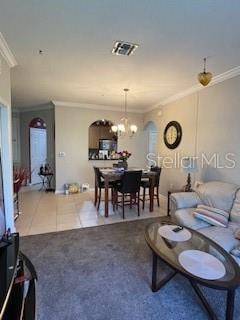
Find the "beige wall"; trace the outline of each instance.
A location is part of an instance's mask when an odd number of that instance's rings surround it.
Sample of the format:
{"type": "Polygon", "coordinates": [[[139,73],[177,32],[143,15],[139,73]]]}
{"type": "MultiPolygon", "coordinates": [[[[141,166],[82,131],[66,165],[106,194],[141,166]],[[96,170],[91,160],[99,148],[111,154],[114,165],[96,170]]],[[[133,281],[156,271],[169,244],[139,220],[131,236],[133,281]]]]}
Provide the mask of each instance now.
{"type": "MultiPolygon", "coordinates": [[[[93,187],[94,183],[93,165],[102,166],[111,166],[114,161],[96,161],[88,160],[88,128],[91,123],[100,119],[107,119],[115,123],[119,122],[122,116],[121,112],[97,110],[91,110],[80,108],[56,106],[55,111],[56,153],[56,190],[61,192],[65,183],[73,182],[88,183],[93,187]],[[59,157],[59,152],[66,152],[66,157],[59,157]]],[[[139,128],[138,133],[132,138],[120,138],[118,145],[119,150],[126,149],[133,154],[129,161],[129,165],[132,166],[142,167],[145,163],[144,155],[145,155],[146,142],[143,130],[143,115],[139,114],[129,114],[131,119],[139,128]]]]}
{"type": "Polygon", "coordinates": [[[29,168],[29,151],[30,153],[29,146],[29,124],[33,118],[38,117],[42,118],[45,122],[47,126],[47,163],[49,163],[52,169],[55,170],[55,149],[54,134],[55,136],[54,129],[54,107],[49,105],[49,108],[43,109],[39,109],[21,112],[19,113],[20,121],[20,134],[21,156],[21,165],[25,167],[29,168]]]}
{"type": "Polygon", "coordinates": [[[12,149],[11,118],[11,91],[10,72],[10,68],[0,53],[1,66],[0,81],[0,101],[1,109],[0,107],[1,116],[0,114],[1,146],[2,167],[3,175],[3,179],[4,199],[5,207],[6,227],[11,229],[13,231],[15,230],[14,226],[13,205],[13,188],[12,165],[12,149]]]}
{"type": "MultiPolygon", "coordinates": [[[[169,104],[163,107],[163,113],[161,117],[158,116],[157,110],[145,114],[144,121],[145,125],[148,121],[154,121],[159,129],[158,140],[158,151],[160,156],[173,156],[177,152],[182,156],[200,156],[203,152],[209,160],[215,152],[219,154],[219,163],[223,165],[230,164],[224,158],[225,154],[230,152],[235,154],[236,166],[234,169],[215,169],[213,162],[208,166],[205,161],[205,167],[201,169],[201,161],[198,161],[198,172],[195,176],[196,179],[204,181],[215,180],[227,181],[240,184],[240,169],[239,165],[240,157],[240,149],[239,145],[240,129],[239,121],[240,117],[240,77],[236,77],[205,89],[169,104]],[[180,122],[183,132],[182,141],[177,149],[171,150],[166,147],[163,141],[163,135],[164,129],[167,123],[173,120],[180,122]]],[[[160,192],[166,196],[168,189],[181,187],[185,184],[186,174],[180,169],[168,169],[164,168],[162,174],[160,192]]]]}
{"type": "Polygon", "coordinates": [[[10,69],[6,62],[0,54],[1,65],[0,82],[0,102],[5,105],[10,106],[11,104],[11,94],[10,75],[10,69]]]}

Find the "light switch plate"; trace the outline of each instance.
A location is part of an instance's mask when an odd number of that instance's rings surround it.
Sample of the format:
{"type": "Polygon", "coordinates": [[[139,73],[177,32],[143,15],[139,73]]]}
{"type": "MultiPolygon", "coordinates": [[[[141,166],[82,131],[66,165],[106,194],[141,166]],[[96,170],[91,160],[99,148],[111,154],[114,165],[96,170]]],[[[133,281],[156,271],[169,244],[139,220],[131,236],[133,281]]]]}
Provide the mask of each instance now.
{"type": "Polygon", "coordinates": [[[65,157],[66,155],[66,153],[62,151],[58,153],[58,157],[65,157]]]}

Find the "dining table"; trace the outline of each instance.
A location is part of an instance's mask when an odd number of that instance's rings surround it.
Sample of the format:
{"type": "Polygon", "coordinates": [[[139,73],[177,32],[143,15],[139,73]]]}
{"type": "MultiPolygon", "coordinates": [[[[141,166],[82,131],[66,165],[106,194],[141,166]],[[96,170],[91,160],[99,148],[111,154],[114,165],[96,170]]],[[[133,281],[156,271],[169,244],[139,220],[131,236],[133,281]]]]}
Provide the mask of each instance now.
{"type": "MultiPolygon", "coordinates": [[[[99,169],[101,173],[101,175],[104,180],[104,209],[105,217],[109,217],[109,183],[112,181],[120,181],[122,176],[125,170],[121,170],[114,168],[99,167],[99,169]]],[[[155,178],[157,174],[156,172],[151,171],[143,169],[135,168],[128,168],[128,171],[135,170],[142,170],[142,179],[149,179],[150,184],[149,193],[150,202],[150,206],[149,208],[150,212],[153,212],[154,208],[154,188],[155,178]]],[[[96,204],[97,194],[97,186],[95,182],[95,202],[96,204]]]]}

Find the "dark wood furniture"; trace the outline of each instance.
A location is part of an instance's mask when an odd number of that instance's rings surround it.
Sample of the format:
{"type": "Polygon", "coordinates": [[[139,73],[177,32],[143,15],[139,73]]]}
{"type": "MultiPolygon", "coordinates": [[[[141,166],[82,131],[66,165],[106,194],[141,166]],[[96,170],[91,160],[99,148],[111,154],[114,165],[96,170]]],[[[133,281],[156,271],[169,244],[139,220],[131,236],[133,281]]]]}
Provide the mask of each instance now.
{"type": "Polygon", "coordinates": [[[189,280],[195,292],[202,303],[210,318],[211,319],[218,320],[214,312],[198,286],[198,284],[215,289],[227,291],[227,295],[226,320],[233,320],[234,312],[234,304],[235,290],[240,284],[240,268],[234,259],[223,248],[213,241],[200,233],[187,227],[186,229],[191,232],[191,239],[183,242],[178,242],[170,241],[164,238],[159,234],[158,229],[165,224],[170,224],[172,223],[163,221],[150,224],[146,229],[145,234],[145,238],[149,247],[152,251],[153,262],[152,263],[152,291],[156,292],[178,273],[182,275],[189,280]],[[221,278],[217,280],[207,280],[196,276],[186,271],[181,265],[178,259],[180,253],[186,250],[200,250],[213,255],[221,261],[225,268],[225,275],[221,278]],[[158,273],[158,263],[160,262],[169,266],[171,271],[158,282],[157,271],[158,273]]]}
{"type": "Polygon", "coordinates": [[[0,249],[0,320],[36,320],[36,285],[37,277],[35,269],[29,259],[19,251],[19,234],[12,234],[10,240],[10,244],[6,247],[0,249]]]}
{"type": "Polygon", "coordinates": [[[19,217],[20,213],[19,200],[19,192],[22,185],[22,183],[23,179],[22,181],[19,177],[18,179],[14,180],[13,184],[14,196],[14,220],[15,220],[19,217]]]}
{"type": "Polygon", "coordinates": [[[28,174],[27,170],[23,168],[15,168],[13,171],[13,176],[14,180],[13,184],[14,196],[14,219],[16,220],[19,216],[21,212],[20,213],[19,200],[19,192],[22,186],[26,181],[28,174]]]}
{"type": "MultiPolygon", "coordinates": [[[[94,167],[95,179],[95,198],[94,205],[97,206],[97,210],[99,210],[101,199],[101,194],[102,189],[105,189],[105,182],[103,178],[99,167],[94,167]]],[[[113,201],[113,193],[114,181],[109,183],[109,188],[111,188],[111,193],[112,203],[113,201]]]]}
{"type": "MultiPolygon", "coordinates": [[[[113,168],[99,168],[102,176],[104,178],[105,194],[105,217],[108,217],[109,209],[109,202],[108,204],[109,198],[109,186],[110,182],[115,181],[119,181],[123,172],[120,172],[113,168]]],[[[145,171],[143,169],[142,178],[146,178],[150,180],[149,197],[150,195],[150,212],[152,212],[154,207],[154,202],[153,204],[154,196],[153,198],[154,190],[154,183],[156,174],[155,172],[151,172],[145,171]]],[[[97,195],[97,191],[96,180],[95,182],[95,201],[96,203],[97,195]]],[[[129,170],[138,170],[140,169],[133,168],[129,168],[129,170]]]]}
{"type": "Polygon", "coordinates": [[[139,217],[140,215],[140,198],[139,194],[140,190],[140,185],[142,176],[142,172],[143,171],[139,170],[138,171],[134,170],[135,171],[125,171],[121,177],[121,178],[118,185],[117,183],[114,189],[114,207],[115,205],[116,201],[118,206],[118,193],[120,193],[122,198],[120,202],[120,203],[122,207],[122,214],[124,220],[125,218],[125,208],[124,210],[125,205],[129,204],[131,209],[133,205],[137,205],[138,215],[139,217]],[[127,194],[130,198],[131,199],[127,202],[126,203],[126,198],[127,194]]]}
{"type": "Polygon", "coordinates": [[[49,191],[54,191],[54,190],[51,186],[51,182],[54,175],[52,172],[40,172],[42,173],[38,173],[39,177],[40,177],[42,182],[41,181],[41,186],[40,191],[43,190],[44,190],[48,192],[49,191]]]}
{"type": "MultiPolygon", "coordinates": [[[[154,166],[150,168],[151,172],[155,172],[156,174],[154,184],[154,192],[153,197],[157,199],[158,208],[160,206],[159,195],[159,186],[161,171],[161,167],[154,166]],[[156,194],[155,192],[156,189],[156,194]]],[[[146,196],[146,189],[148,189],[148,195],[149,193],[150,183],[149,179],[143,179],[141,182],[141,186],[143,189],[143,198],[140,198],[140,199],[142,202],[142,208],[144,211],[145,206],[146,196]]]]}

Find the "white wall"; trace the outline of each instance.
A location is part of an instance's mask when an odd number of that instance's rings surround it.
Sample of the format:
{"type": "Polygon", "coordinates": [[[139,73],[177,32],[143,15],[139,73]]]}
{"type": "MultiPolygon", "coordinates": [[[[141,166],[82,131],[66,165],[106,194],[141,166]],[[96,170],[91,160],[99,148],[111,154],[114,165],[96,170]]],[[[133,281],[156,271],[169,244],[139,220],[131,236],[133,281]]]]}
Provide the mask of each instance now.
{"type": "MultiPolygon", "coordinates": [[[[144,115],[144,124],[151,120],[155,122],[159,130],[158,139],[158,152],[161,157],[168,156],[174,157],[177,151],[182,156],[200,156],[203,152],[208,159],[216,152],[220,157],[220,164],[225,165],[228,163],[223,159],[226,153],[230,152],[235,154],[236,166],[234,169],[217,169],[211,164],[201,168],[201,162],[198,162],[198,172],[195,178],[203,181],[218,180],[232,182],[240,185],[240,147],[239,143],[240,131],[239,118],[240,120],[240,77],[236,77],[205,89],[176,101],[168,104],[163,107],[163,114],[159,118],[157,109],[144,115]],[[181,143],[178,148],[171,150],[166,147],[163,140],[163,132],[168,122],[173,120],[177,121],[182,125],[183,134],[181,143]]],[[[177,189],[183,186],[186,182],[186,174],[179,169],[169,169],[163,168],[160,186],[160,192],[166,195],[168,190],[172,187],[177,189]]]]}
{"type": "MultiPolygon", "coordinates": [[[[61,192],[65,183],[73,182],[88,183],[93,187],[94,181],[93,166],[112,166],[113,161],[96,161],[88,160],[88,127],[95,121],[101,119],[106,119],[115,123],[119,122],[123,115],[123,113],[119,112],[99,110],[92,110],[74,107],[55,106],[55,117],[56,161],[56,190],[61,192]],[[66,157],[59,157],[59,152],[66,152],[66,157]]],[[[143,115],[139,114],[129,114],[132,121],[137,125],[139,129],[136,135],[132,138],[120,138],[118,144],[119,150],[127,149],[128,151],[132,152],[132,156],[129,160],[129,165],[132,166],[142,167],[145,163],[145,156],[147,148],[145,136],[143,132],[143,115]]]]}
{"type": "Polygon", "coordinates": [[[2,157],[3,179],[4,197],[5,205],[6,227],[11,229],[13,232],[15,229],[14,225],[13,210],[13,188],[12,165],[12,153],[11,116],[11,94],[10,73],[10,69],[6,62],[0,54],[1,66],[2,66],[0,76],[0,93],[1,127],[1,145],[2,157]]]}

